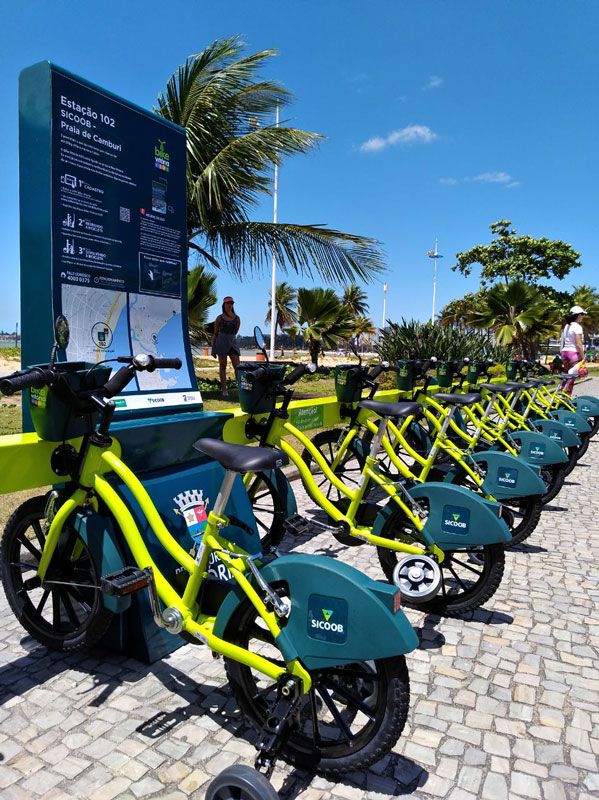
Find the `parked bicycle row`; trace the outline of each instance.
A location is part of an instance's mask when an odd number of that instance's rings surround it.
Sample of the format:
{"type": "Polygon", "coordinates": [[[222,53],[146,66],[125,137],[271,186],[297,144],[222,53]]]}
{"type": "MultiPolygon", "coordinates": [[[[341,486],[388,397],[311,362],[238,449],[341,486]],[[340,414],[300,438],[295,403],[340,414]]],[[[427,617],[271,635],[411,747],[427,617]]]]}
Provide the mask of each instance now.
{"type": "MultiPolygon", "coordinates": [[[[0,571],[9,604],[25,629],[42,644],[61,651],[89,647],[98,642],[135,596],[147,595],[147,611],[159,628],[223,656],[232,694],[258,731],[256,773],[237,769],[218,777],[206,796],[215,798],[224,786],[236,786],[236,796],[261,799],[277,796],[268,781],[278,757],[334,775],[367,768],[390,750],[401,735],[409,710],[409,673],[406,656],[419,645],[403,606],[451,616],[463,615],[490,601],[502,579],[507,549],[524,541],[535,530],[544,504],[554,498],[599,428],[599,399],[568,397],[551,376],[539,375],[539,367],[525,362],[509,365],[509,382],[489,382],[489,363],[416,361],[335,367],[335,375],[341,427],[323,428],[310,438],[290,410],[294,384],[315,366],[242,364],[238,372],[245,438],[258,446],[239,445],[208,437],[194,443],[197,459],[214,459],[222,465],[220,488],[210,512],[181,491],[180,514],[194,513],[182,533],[166,523],[142,476],[125,463],[113,425],[114,401],[139,371],[180,368],[180,361],[143,356],[121,358],[122,366],[111,375],[110,367],[54,362],[24,370],[0,382],[3,394],[28,390],[39,437],[58,444],[47,451],[55,474],[61,476],[50,494],[29,500],[14,512],[5,529],[0,548],[0,571]],[[382,580],[375,580],[341,561],[317,555],[276,553],[283,537],[308,533],[331,535],[344,545],[376,549],[382,580]],[[294,507],[293,491],[281,467],[294,463],[314,504],[326,514],[327,522],[308,522],[294,507]],[[386,373],[395,372],[398,390],[377,394],[379,380],[386,373]],[[439,376],[435,391],[430,372],[434,366],[439,376]],[[48,429],[49,407],[56,425],[48,429]],[[105,572],[117,559],[120,569],[105,572]]],[[[68,324],[57,325],[57,347],[66,348],[68,324]]],[[[183,467],[169,478],[183,477],[183,467]]]]}

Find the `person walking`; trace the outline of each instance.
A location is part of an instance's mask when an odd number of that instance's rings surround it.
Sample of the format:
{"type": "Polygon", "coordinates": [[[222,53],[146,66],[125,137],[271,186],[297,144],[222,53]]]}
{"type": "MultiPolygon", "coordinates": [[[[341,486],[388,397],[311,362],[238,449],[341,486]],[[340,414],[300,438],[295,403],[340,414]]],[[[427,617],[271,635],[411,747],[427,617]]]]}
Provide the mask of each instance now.
{"type": "Polygon", "coordinates": [[[222,312],[216,319],[214,323],[214,331],[212,341],[212,355],[219,358],[219,374],[222,397],[228,397],[226,378],[227,357],[230,358],[233,368],[237,368],[240,362],[240,350],[236,340],[240,325],[240,319],[234,309],[234,300],[230,295],[223,299],[222,312]]]}
{"type": "MultiPolygon", "coordinates": [[[[586,312],[582,307],[575,305],[570,310],[569,314],[567,315],[561,338],[561,356],[563,367],[563,373],[567,372],[578,363],[584,360],[584,346],[582,320],[586,312]]],[[[568,394],[572,394],[574,383],[574,375],[571,379],[567,380],[562,383],[562,390],[568,394]]]]}

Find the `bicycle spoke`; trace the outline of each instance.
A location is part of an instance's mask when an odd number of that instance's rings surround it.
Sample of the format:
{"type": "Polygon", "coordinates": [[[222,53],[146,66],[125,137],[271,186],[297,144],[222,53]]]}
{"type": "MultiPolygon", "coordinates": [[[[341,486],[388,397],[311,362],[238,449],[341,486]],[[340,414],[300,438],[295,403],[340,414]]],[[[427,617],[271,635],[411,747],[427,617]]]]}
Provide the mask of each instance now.
{"type": "Polygon", "coordinates": [[[359,698],[354,695],[347,689],[334,683],[333,681],[327,680],[324,685],[348,701],[348,704],[359,710],[370,719],[374,719],[374,714],[371,708],[359,698]]]}
{"type": "Polygon", "coordinates": [[[46,537],[45,536],[41,524],[39,520],[35,520],[32,522],[32,526],[41,549],[45,546],[46,537]]]}
{"type": "Polygon", "coordinates": [[[78,618],[72,603],[67,589],[60,592],[60,596],[62,600],[62,604],[67,613],[69,620],[74,628],[77,628],[80,624],[79,618],[78,618]]]}
{"type": "Polygon", "coordinates": [[[344,720],[343,719],[328,692],[326,688],[318,685],[316,688],[336,722],[347,743],[350,744],[354,738],[354,736],[344,720]]]}
{"type": "Polygon", "coordinates": [[[468,589],[461,579],[449,564],[448,563],[447,568],[452,575],[455,579],[460,585],[463,591],[467,593],[468,589]]]}
{"type": "Polygon", "coordinates": [[[50,590],[45,589],[40,600],[40,601],[35,609],[35,615],[41,616],[43,609],[48,598],[50,594],[50,590]]]}
{"type": "Polygon", "coordinates": [[[471,564],[465,563],[455,558],[455,555],[452,559],[453,562],[469,570],[479,576],[479,577],[483,575],[484,569],[479,571],[474,568],[471,564]]]}
{"type": "Polygon", "coordinates": [[[36,558],[38,562],[41,560],[42,554],[40,550],[25,536],[24,536],[19,539],[20,543],[30,554],[36,558]]]}
{"type": "Polygon", "coordinates": [[[312,689],[309,693],[311,714],[313,722],[312,737],[314,744],[318,747],[323,741],[320,735],[320,728],[318,718],[318,710],[316,704],[316,698],[315,691],[312,689]]]}
{"type": "Polygon", "coordinates": [[[54,590],[52,593],[52,629],[56,631],[60,630],[61,624],[60,599],[58,590],[54,590]]]}

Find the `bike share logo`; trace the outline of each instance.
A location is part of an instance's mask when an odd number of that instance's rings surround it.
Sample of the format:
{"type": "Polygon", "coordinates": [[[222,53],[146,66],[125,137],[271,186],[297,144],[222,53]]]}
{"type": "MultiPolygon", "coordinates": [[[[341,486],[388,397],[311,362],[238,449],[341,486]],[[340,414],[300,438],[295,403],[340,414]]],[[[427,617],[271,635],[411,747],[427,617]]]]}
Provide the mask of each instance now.
{"type": "Polygon", "coordinates": [[[543,458],[545,455],[545,446],[542,444],[537,444],[533,443],[529,445],[529,453],[530,457],[535,458],[543,458]]]}
{"type": "Polygon", "coordinates": [[[590,414],[591,410],[591,409],[590,405],[582,405],[580,409],[581,412],[590,414]]]}
{"type": "Polygon", "coordinates": [[[452,533],[467,534],[469,529],[470,517],[470,511],[464,507],[460,507],[449,505],[443,507],[441,530],[447,533],[452,533]]]}
{"type": "Polygon", "coordinates": [[[575,428],[576,426],[575,420],[572,418],[568,418],[567,420],[566,418],[565,425],[569,428],[575,428]]]}
{"type": "Polygon", "coordinates": [[[170,155],[165,149],[165,140],[158,139],[158,145],[154,147],[155,164],[155,168],[165,172],[169,172],[170,166],[170,155]]]}
{"type": "Polygon", "coordinates": [[[311,595],[308,604],[308,634],[311,638],[322,641],[334,643],[344,643],[347,639],[348,615],[348,605],[346,600],[318,595],[311,595]]]}
{"type": "Polygon", "coordinates": [[[204,534],[207,524],[207,507],[209,503],[209,499],[203,499],[203,490],[187,490],[174,497],[173,502],[178,506],[174,510],[176,514],[182,515],[186,523],[189,534],[195,542],[199,542],[204,534]]]}
{"type": "Polygon", "coordinates": [[[513,468],[499,468],[497,475],[497,481],[498,485],[503,486],[512,487],[516,485],[517,481],[518,474],[518,470],[513,468]]]}
{"type": "Polygon", "coordinates": [[[563,436],[561,431],[557,429],[550,429],[549,434],[549,438],[556,441],[561,442],[563,441],[563,436]]]}

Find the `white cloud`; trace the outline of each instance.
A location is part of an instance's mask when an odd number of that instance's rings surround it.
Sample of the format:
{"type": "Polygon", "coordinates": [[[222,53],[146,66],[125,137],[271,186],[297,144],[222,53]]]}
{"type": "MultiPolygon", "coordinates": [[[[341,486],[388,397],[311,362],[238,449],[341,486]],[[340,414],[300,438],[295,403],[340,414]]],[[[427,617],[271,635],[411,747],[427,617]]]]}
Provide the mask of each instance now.
{"type": "Polygon", "coordinates": [[[409,125],[407,127],[393,131],[385,137],[374,137],[363,143],[360,147],[361,152],[378,152],[391,146],[416,143],[429,143],[437,139],[438,135],[432,131],[429,127],[421,125],[409,125]]]}
{"type": "Polygon", "coordinates": [[[513,180],[512,176],[505,172],[499,171],[494,172],[486,172],[478,175],[472,178],[473,181],[488,183],[510,184],[513,180]]]}
{"type": "Polygon", "coordinates": [[[447,186],[453,186],[466,183],[473,182],[492,184],[497,184],[507,189],[514,188],[520,185],[520,182],[516,180],[508,173],[501,171],[489,171],[477,175],[473,177],[466,176],[461,178],[447,177],[443,177],[439,179],[439,184],[447,186]]]}
{"type": "Polygon", "coordinates": [[[436,75],[431,75],[426,83],[423,87],[423,91],[431,90],[440,88],[443,84],[445,80],[441,77],[436,75]]]}

